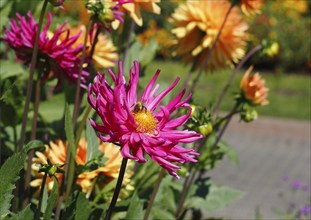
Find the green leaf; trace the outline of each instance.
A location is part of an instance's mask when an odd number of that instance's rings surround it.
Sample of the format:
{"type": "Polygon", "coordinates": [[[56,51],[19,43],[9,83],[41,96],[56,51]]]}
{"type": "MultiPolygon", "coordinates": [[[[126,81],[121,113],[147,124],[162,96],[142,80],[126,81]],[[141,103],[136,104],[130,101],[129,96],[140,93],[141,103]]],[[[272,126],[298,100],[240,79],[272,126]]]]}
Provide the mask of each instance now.
{"type": "Polygon", "coordinates": [[[92,209],[88,201],[83,193],[79,193],[77,200],[76,208],[75,219],[80,220],[87,220],[89,217],[92,211],[92,209]]]}
{"type": "Polygon", "coordinates": [[[141,65],[144,66],[145,66],[151,62],[154,58],[155,57],[158,46],[158,44],[157,42],[153,37],[146,46],[142,47],[142,48],[139,53],[139,60],[141,65]]]}
{"type": "Polygon", "coordinates": [[[48,194],[47,187],[44,187],[42,198],[42,203],[40,212],[43,213],[44,213],[47,207],[49,197],[48,194]]]}
{"type": "Polygon", "coordinates": [[[52,213],[58,197],[58,185],[59,185],[56,177],[54,175],[53,177],[53,181],[54,179],[53,186],[53,187],[48,201],[46,209],[44,213],[43,219],[46,220],[47,220],[51,219],[52,213]]]}
{"type": "Polygon", "coordinates": [[[68,103],[66,103],[65,110],[65,131],[68,143],[69,151],[70,151],[72,155],[76,155],[76,151],[75,140],[74,134],[72,120],[72,116],[69,107],[68,103]]]}
{"type": "Polygon", "coordinates": [[[152,215],[153,219],[160,219],[171,220],[175,220],[176,218],[173,214],[159,207],[153,207],[151,213],[151,217],[152,215]]]}
{"type": "Polygon", "coordinates": [[[98,156],[102,154],[100,150],[99,152],[98,146],[99,148],[98,138],[94,130],[90,124],[91,123],[86,123],[86,130],[87,146],[87,150],[86,163],[98,156]]]}
{"type": "Polygon", "coordinates": [[[11,217],[7,217],[3,219],[5,220],[23,220],[34,219],[34,214],[30,207],[30,203],[29,205],[19,212],[15,214],[14,213],[11,217]]]}
{"type": "Polygon", "coordinates": [[[40,104],[40,115],[44,120],[45,121],[49,123],[62,119],[64,112],[64,106],[65,98],[63,93],[59,93],[61,94],[52,95],[54,96],[50,98],[46,101],[41,101],[40,104]]]}
{"type": "Polygon", "coordinates": [[[240,164],[238,156],[236,150],[230,146],[225,142],[224,141],[220,141],[218,144],[219,150],[227,155],[228,159],[236,165],[238,166],[240,164]]]}
{"type": "Polygon", "coordinates": [[[136,60],[138,56],[137,56],[140,52],[142,49],[142,45],[139,41],[135,41],[131,46],[127,53],[126,58],[124,62],[124,72],[130,72],[128,71],[133,64],[134,60],[136,60]]]}
{"type": "Polygon", "coordinates": [[[0,174],[0,219],[1,219],[8,215],[10,212],[9,210],[11,205],[10,203],[13,197],[13,191],[15,188],[15,183],[19,178],[19,172],[24,168],[24,164],[26,160],[28,150],[44,147],[44,144],[40,141],[35,140],[30,142],[25,146],[21,152],[15,154],[6,160],[2,166],[1,165],[0,174]]]}
{"type": "Polygon", "coordinates": [[[26,72],[21,64],[16,62],[17,61],[9,60],[1,60],[0,77],[1,80],[4,80],[10,77],[17,76],[26,72]]]}
{"type": "Polygon", "coordinates": [[[125,219],[143,219],[144,215],[143,206],[143,201],[139,199],[136,192],[134,192],[132,197],[130,203],[125,219]]]}
{"type": "Polygon", "coordinates": [[[209,194],[207,196],[204,201],[200,201],[200,204],[196,207],[205,209],[206,210],[210,212],[215,211],[222,209],[228,205],[244,196],[245,192],[244,192],[234,189],[222,186],[218,186],[212,183],[210,186],[209,194]]]}

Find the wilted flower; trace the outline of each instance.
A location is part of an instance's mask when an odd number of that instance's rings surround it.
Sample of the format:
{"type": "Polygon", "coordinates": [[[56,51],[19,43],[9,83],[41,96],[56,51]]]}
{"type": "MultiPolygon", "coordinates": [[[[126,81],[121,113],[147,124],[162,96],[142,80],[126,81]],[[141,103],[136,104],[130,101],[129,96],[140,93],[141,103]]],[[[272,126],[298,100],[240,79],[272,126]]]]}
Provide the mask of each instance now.
{"type": "MultiPolygon", "coordinates": [[[[108,159],[104,165],[94,170],[80,173],[77,178],[77,183],[81,188],[83,192],[87,192],[90,188],[94,179],[100,174],[104,175],[108,181],[118,177],[119,170],[121,165],[122,157],[117,147],[110,143],[103,143],[99,145],[99,149],[104,155],[108,159]]],[[[55,142],[50,142],[49,146],[46,145],[46,149],[44,153],[36,152],[36,157],[33,158],[33,163],[32,168],[35,172],[35,179],[29,184],[33,187],[39,187],[41,186],[44,173],[39,172],[39,168],[38,164],[47,164],[48,158],[52,164],[66,164],[67,144],[64,144],[60,139],[55,142]]],[[[87,143],[85,139],[81,139],[78,146],[75,160],[78,165],[85,165],[87,161],[86,162],[87,150],[87,143]]],[[[46,183],[49,191],[53,188],[53,178],[47,177],[46,183]]],[[[131,175],[131,170],[128,169],[125,175],[124,183],[129,183],[129,179],[131,175]]],[[[62,173],[54,173],[60,183],[62,180],[62,173]]]]}
{"type": "MultiPolygon", "coordinates": [[[[92,57],[92,59],[94,62],[96,69],[114,67],[115,63],[118,58],[118,53],[117,55],[116,47],[114,46],[112,41],[105,35],[101,33],[98,36],[97,40],[92,57]]],[[[66,26],[70,31],[70,35],[75,35],[81,32],[80,36],[75,43],[75,45],[83,44],[85,36],[86,28],[84,25],[79,25],[76,27],[70,27],[70,25],[66,26]]],[[[86,57],[90,57],[90,53],[91,51],[92,45],[94,42],[94,38],[93,34],[96,30],[96,26],[95,25],[93,29],[90,33],[89,37],[89,41],[87,42],[86,57]]],[[[63,34],[59,37],[63,40],[66,36],[67,35],[63,34]]]]}
{"type": "Polygon", "coordinates": [[[249,16],[250,15],[259,14],[261,13],[261,9],[263,5],[263,0],[239,0],[241,9],[245,15],[249,16]]]}
{"type": "MultiPolygon", "coordinates": [[[[190,1],[180,4],[173,14],[170,20],[174,27],[171,32],[176,36],[177,41],[176,46],[176,55],[181,57],[185,63],[190,63],[195,62],[195,69],[199,69],[203,64],[206,57],[215,41],[226,14],[231,4],[227,1],[200,0],[198,1],[190,1]]],[[[213,52],[206,66],[206,70],[226,67],[231,66],[244,56],[247,36],[246,31],[248,27],[247,23],[243,21],[238,9],[234,7],[229,15],[213,52]]]]}
{"type": "MultiPolygon", "coordinates": [[[[79,37],[79,34],[71,37],[69,37],[69,31],[66,32],[66,35],[63,40],[60,40],[60,35],[67,31],[64,29],[65,23],[56,30],[52,36],[50,36],[48,30],[52,20],[52,16],[49,12],[47,22],[43,30],[40,34],[38,49],[37,68],[43,71],[44,74],[41,79],[43,82],[54,75],[58,80],[58,85],[60,85],[61,79],[64,78],[73,83],[77,81],[80,61],[81,59],[78,55],[82,50],[82,45],[78,45],[77,47],[73,47],[76,41],[79,37]]],[[[16,57],[27,65],[31,64],[31,59],[34,47],[36,33],[38,29],[38,25],[29,11],[28,13],[28,19],[17,13],[17,21],[13,19],[9,22],[10,29],[4,28],[4,36],[3,40],[15,51],[16,57]]],[[[82,71],[81,86],[86,83],[86,79],[89,75],[86,71],[82,71]]]]}
{"type": "Polygon", "coordinates": [[[252,65],[246,72],[243,77],[240,83],[240,87],[242,91],[243,95],[251,104],[256,105],[266,105],[270,102],[266,99],[268,94],[269,89],[265,87],[265,80],[263,80],[259,74],[260,73],[255,73],[254,75],[250,75],[251,72],[253,68],[252,65]]]}
{"type": "Polygon", "coordinates": [[[177,130],[177,128],[184,124],[189,118],[191,113],[191,107],[186,103],[192,95],[190,95],[182,101],[182,98],[185,93],[185,89],[180,93],[170,102],[165,106],[159,105],[163,98],[175,87],[179,80],[179,78],[169,87],[161,92],[157,95],[155,95],[160,86],[154,84],[160,72],[159,69],[146,87],[141,97],[137,98],[137,89],[139,77],[139,65],[136,60],[130,71],[130,78],[128,83],[126,83],[123,73],[121,61],[119,64],[119,69],[117,77],[110,69],[108,72],[114,83],[113,88],[109,84],[105,74],[98,74],[95,79],[94,83],[89,85],[89,103],[96,111],[104,124],[98,124],[90,118],[91,124],[98,133],[102,141],[109,142],[119,142],[121,146],[121,152],[122,156],[143,163],[147,161],[144,157],[145,152],[156,162],[168,171],[172,175],[178,178],[178,176],[174,171],[181,168],[173,162],[182,163],[197,161],[193,158],[199,154],[190,149],[183,148],[179,143],[187,143],[195,141],[203,136],[193,131],[183,130],[177,130]],[[188,109],[188,113],[174,119],[170,119],[170,115],[181,107],[188,109]]]}
{"type": "MultiPolygon", "coordinates": [[[[120,10],[127,12],[137,25],[142,26],[143,22],[143,21],[140,10],[143,9],[145,10],[156,14],[160,14],[161,10],[161,9],[156,3],[161,1],[159,0],[123,0],[125,3],[121,5],[120,10]]],[[[113,0],[115,1],[117,0],[113,0]]]]}

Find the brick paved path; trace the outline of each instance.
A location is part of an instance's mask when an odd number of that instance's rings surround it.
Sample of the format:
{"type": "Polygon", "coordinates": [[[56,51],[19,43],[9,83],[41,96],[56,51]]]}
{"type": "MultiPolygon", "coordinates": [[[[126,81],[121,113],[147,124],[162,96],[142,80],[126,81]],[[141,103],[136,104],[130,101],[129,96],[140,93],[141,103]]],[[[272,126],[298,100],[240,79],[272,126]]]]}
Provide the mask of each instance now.
{"type": "Polygon", "coordinates": [[[310,143],[311,127],[310,122],[283,119],[267,118],[262,118],[250,124],[242,123],[238,123],[238,118],[234,118],[231,123],[224,137],[224,139],[237,150],[240,161],[240,166],[238,167],[226,160],[215,169],[210,174],[214,182],[248,192],[243,198],[230,205],[223,210],[212,213],[204,213],[208,217],[224,217],[227,219],[235,219],[246,220],[255,219],[255,211],[257,207],[265,219],[280,219],[272,209],[285,209],[290,201],[300,204],[304,203],[308,197],[311,198],[310,190],[307,192],[299,191],[294,196],[290,190],[290,183],[286,183],[281,179],[285,176],[289,176],[290,181],[298,180],[311,185],[311,148],[310,143]]]}

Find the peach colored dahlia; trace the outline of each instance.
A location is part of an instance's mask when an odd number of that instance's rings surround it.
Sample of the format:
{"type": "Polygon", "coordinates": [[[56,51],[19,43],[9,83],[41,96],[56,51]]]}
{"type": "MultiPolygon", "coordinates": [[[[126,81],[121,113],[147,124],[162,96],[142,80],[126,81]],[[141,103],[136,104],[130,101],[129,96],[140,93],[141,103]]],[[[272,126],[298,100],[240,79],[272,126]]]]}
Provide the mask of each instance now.
{"type": "MultiPolygon", "coordinates": [[[[118,177],[119,170],[121,165],[122,157],[117,147],[110,143],[103,143],[99,145],[99,149],[104,155],[108,159],[103,166],[91,171],[87,172],[80,173],[77,178],[77,183],[81,188],[83,192],[88,192],[92,185],[94,179],[100,174],[104,175],[107,179],[107,181],[118,177]]],[[[49,147],[47,144],[45,152],[36,152],[36,157],[33,158],[33,163],[32,168],[34,171],[34,180],[29,184],[33,187],[39,187],[41,186],[44,173],[39,173],[39,168],[36,164],[47,164],[48,158],[52,164],[66,164],[67,146],[67,142],[65,145],[60,139],[55,142],[50,142],[49,147]]],[[[87,147],[87,143],[85,139],[80,139],[76,154],[75,160],[78,165],[86,165],[87,147]]],[[[127,169],[123,183],[129,183],[132,174],[130,169],[127,169]]],[[[49,191],[53,188],[53,179],[47,176],[46,184],[49,191]]],[[[62,180],[62,173],[56,173],[55,175],[60,183],[62,180]]]]}
{"type": "MultiPolygon", "coordinates": [[[[181,57],[186,64],[193,63],[196,59],[195,69],[199,69],[203,64],[206,57],[215,41],[226,14],[230,6],[229,1],[199,0],[197,1],[188,1],[180,4],[173,14],[170,20],[174,27],[172,31],[176,38],[176,55],[181,57]]],[[[238,8],[233,8],[230,13],[225,24],[211,57],[206,66],[206,71],[231,66],[244,56],[247,37],[246,31],[248,27],[247,23],[243,21],[238,8]]]]}
{"type": "Polygon", "coordinates": [[[130,71],[130,78],[128,83],[126,82],[123,74],[122,63],[119,63],[119,68],[118,75],[115,75],[109,68],[108,73],[113,81],[113,86],[109,85],[106,74],[98,74],[95,79],[94,83],[89,85],[89,94],[88,98],[90,105],[94,108],[101,119],[102,123],[96,123],[94,120],[90,119],[91,124],[98,133],[100,139],[106,142],[119,142],[122,156],[143,163],[147,161],[144,156],[146,152],[151,158],[151,159],[167,170],[173,176],[179,178],[175,171],[181,168],[175,163],[197,162],[194,157],[198,155],[193,149],[186,149],[179,145],[181,143],[190,143],[202,138],[202,135],[193,131],[183,130],[177,130],[177,128],[183,125],[189,118],[191,113],[191,107],[186,102],[190,99],[191,93],[182,101],[186,89],[183,90],[165,106],[160,104],[163,98],[175,87],[179,80],[178,77],[173,84],[158,94],[159,84],[155,85],[156,80],[160,72],[159,69],[144,90],[140,98],[137,97],[137,89],[139,77],[139,64],[136,60],[130,71]],[[181,116],[173,119],[170,117],[175,111],[182,107],[188,109],[187,114],[181,116]]]}
{"type": "Polygon", "coordinates": [[[137,25],[142,26],[143,22],[143,21],[140,10],[143,9],[149,12],[157,14],[160,14],[161,10],[161,9],[156,3],[161,1],[159,0],[121,0],[120,9],[120,10],[128,13],[130,17],[134,20],[137,25]]]}
{"type": "Polygon", "coordinates": [[[240,6],[243,13],[248,16],[256,14],[260,14],[261,13],[261,9],[263,6],[263,0],[240,0],[240,6]]]}
{"type": "MultiPolygon", "coordinates": [[[[94,60],[95,67],[96,69],[103,68],[109,68],[114,66],[118,57],[117,50],[112,41],[105,35],[101,33],[98,36],[97,40],[92,57],[93,62],[94,60]]],[[[75,43],[76,47],[77,46],[84,43],[86,28],[84,25],[79,25],[75,27],[71,27],[70,25],[67,25],[68,30],[69,29],[72,36],[81,33],[80,36],[75,43]]],[[[94,26],[91,32],[90,32],[87,44],[86,57],[90,57],[90,54],[92,46],[93,42],[94,44],[94,39],[93,33],[96,32],[96,26],[94,26]]],[[[65,34],[63,34],[62,36],[61,34],[61,39],[66,38],[65,34]]]]}
{"type": "Polygon", "coordinates": [[[250,75],[250,74],[253,68],[252,65],[245,73],[240,83],[240,87],[245,98],[249,101],[254,105],[266,105],[270,103],[267,99],[269,89],[265,87],[265,80],[263,80],[259,74],[260,73],[256,73],[252,75],[250,75]]]}

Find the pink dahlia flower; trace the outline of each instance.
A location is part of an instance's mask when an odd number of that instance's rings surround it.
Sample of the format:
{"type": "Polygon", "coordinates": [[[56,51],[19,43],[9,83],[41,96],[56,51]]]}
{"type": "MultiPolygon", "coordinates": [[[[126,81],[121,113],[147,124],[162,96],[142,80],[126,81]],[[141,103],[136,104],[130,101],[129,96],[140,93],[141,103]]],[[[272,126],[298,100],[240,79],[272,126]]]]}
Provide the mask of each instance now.
{"type": "Polygon", "coordinates": [[[177,84],[179,80],[178,77],[172,85],[156,95],[160,85],[155,83],[160,71],[159,69],[146,87],[141,97],[137,98],[137,89],[139,77],[139,65],[136,60],[130,71],[130,78],[128,83],[126,83],[123,73],[121,61],[119,64],[119,71],[117,77],[109,68],[108,72],[115,84],[112,88],[107,81],[105,74],[98,74],[93,84],[89,84],[89,91],[88,99],[90,104],[96,111],[104,124],[98,124],[90,118],[91,125],[98,133],[100,139],[106,142],[120,142],[122,156],[143,163],[147,161],[144,157],[145,152],[156,162],[164,168],[173,176],[179,178],[175,171],[181,168],[175,163],[197,162],[194,157],[199,154],[192,149],[186,149],[179,145],[181,143],[190,143],[202,138],[202,135],[193,131],[183,130],[177,130],[177,128],[183,125],[189,118],[191,113],[191,109],[190,105],[186,103],[192,95],[190,94],[182,101],[186,89],[183,90],[165,106],[159,104],[163,99],[177,84]],[[184,115],[173,119],[169,116],[180,107],[188,108],[188,112],[184,115]]]}
{"type": "MultiPolygon", "coordinates": [[[[61,80],[63,77],[69,81],[75,83],[78,77],[79,67],[83,45],[80,45],[74,48],[72,47],[79,37],[80,34],[70,37],[69,31],[64,29],[65,23],[58,28],[54,33],[48,32],[48,30],[52,20],[52,16],[49,12],[47,22],[43,30],[40,34],[38,49],[38,60],[37,68],[44,71],[42,79],[43,82],[52,76],[58,77],[58,85],[60,85],[61,80]],[[64,40],[60,40],[60,35],[66,31],[66,36],[64,40]]],[[[35,42],[35,36],[38,29],[38,25],[29,11],[28,14],[28,19],[17,13],[17,21],[13,19],[9,22],[10,29],[4,28],[4,38],[2,38],[15,52],[18,59],[22,61],[27,65],[31,63],[31,59],[35,42]]],[[[86,83],[86,79],[89,74],[83,70],[81,79],[82,85],[86,83]]]]}

